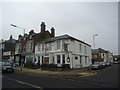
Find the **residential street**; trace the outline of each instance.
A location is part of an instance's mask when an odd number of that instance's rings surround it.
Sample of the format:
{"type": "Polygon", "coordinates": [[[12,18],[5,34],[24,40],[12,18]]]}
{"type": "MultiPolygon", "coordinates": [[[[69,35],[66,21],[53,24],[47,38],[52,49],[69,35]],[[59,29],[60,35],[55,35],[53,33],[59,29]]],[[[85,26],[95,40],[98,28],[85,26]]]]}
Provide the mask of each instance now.
{"type": "Polygon", "coordinates": [[[2,82],[3,89],[4,88],[38,88],[42,89],[47,88],[117,88],[118,84],[118,64],[112,64],[112,66],[110,66],[104,69],[98,70],[94,70],[98,73],[95,75],[83,77],[72,78],[56,77],[48,77],[40,76],[36,76],[32,74],[28,75],[29,74],[19,73],[15,72],[14,74],[3,74],[2,79],[3,84],[2,82]]]}

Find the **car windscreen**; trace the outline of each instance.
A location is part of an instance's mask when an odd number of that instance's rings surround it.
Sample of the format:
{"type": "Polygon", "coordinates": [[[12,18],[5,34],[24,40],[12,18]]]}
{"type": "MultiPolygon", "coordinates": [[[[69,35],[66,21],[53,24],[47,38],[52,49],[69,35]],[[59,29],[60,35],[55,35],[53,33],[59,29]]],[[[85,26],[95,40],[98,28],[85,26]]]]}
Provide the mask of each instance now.
{"type": "Polygon", "coordinates": [[[9,63],[2,63],[2,66],[11,66],[11,64],[9,63]]]}

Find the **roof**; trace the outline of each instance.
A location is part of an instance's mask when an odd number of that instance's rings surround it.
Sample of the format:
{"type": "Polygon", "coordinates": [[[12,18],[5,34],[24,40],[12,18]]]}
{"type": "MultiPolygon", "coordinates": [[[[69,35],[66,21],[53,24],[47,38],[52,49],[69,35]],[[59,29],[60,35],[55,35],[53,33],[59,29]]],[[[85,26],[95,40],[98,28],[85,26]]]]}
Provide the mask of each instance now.
{"type": "Polygon", "coordinates": [[[107,53],[107,51],[103,49],[99,48],[97,49],[92,49],[92,54],[105,53],[107,53]]]}
{"type": "Polygon", "coordinates": [[[15,49],[16,40],[14,39],[10,39],[3,42],[4,45],[5,43],[5,47],[3,51],[14,51],[15,49]]]}
{"type": "Polygon", "coordinates": [[[85,44],[89,46],[92,46],[80,40],[70,36],[66,34],[65,35],[61,35],[61,36],[54,37],[44,40],[43,40],[38,43],[45,43],[52,42],[57,40],[66,39],[70,39],[78,41],[85,44]]]}

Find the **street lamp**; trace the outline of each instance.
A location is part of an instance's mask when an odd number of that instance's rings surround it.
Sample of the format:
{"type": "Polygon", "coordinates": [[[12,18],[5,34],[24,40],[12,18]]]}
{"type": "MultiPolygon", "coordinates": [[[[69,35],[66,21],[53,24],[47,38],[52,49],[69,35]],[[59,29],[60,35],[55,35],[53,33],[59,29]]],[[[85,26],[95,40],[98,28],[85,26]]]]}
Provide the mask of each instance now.
{"type": "Polygon", "coordinates": [[[96,35],[93,35],[93,44],[95,50],[95,36],[98,36],[98,34],[94,34],[96,35]]]}
{"type": "Polygon", "coordinates": [[[25,29],[21,27],[17,26],[13,24],[11,24],[11,26],[16,27],[22,29],[23,29],[23,37],[25,33],[25,29]]]}
{"type": "MultiPolygon", "coordinates": [[[[25,33],[25,29],[16,25],[12,24],[11,25],[11,26],[16,27],[22,29],[23,29],[23,37],[25,33]]],[[[23,61],[21,63],[21,69],[20,69],[22,72],[22,67],[23,61]]]]}

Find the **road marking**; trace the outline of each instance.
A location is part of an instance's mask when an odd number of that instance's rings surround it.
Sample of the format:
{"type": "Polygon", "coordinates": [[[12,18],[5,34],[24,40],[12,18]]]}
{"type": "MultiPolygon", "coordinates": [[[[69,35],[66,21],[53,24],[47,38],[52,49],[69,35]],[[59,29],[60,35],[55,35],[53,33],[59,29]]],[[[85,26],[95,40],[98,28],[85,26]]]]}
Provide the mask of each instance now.
{"type": "Polygon", "coordinates": [[[20,81],[15,79],[12,79],[8,78],[8,80],[16,81],[17,83],[24,84],[28,85],[34,88],[44,89],[42,87],[38,86],[25,82],[20,81]]]}
{"type": "Polygon", "coordinates": [[[74,81],[76,80],[70,79],[67,80],[74,81]]]}

